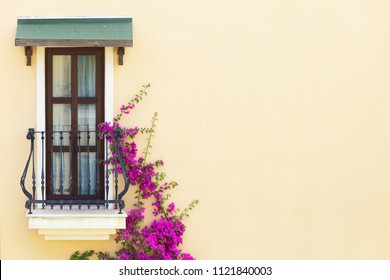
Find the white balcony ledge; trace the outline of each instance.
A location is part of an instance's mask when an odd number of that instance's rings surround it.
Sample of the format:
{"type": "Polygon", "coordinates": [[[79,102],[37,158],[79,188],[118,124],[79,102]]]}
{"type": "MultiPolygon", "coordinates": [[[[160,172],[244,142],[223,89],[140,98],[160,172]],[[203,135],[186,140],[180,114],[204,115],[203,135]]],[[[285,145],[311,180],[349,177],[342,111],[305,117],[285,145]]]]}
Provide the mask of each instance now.
{"type": "Polygon", "coordinates": [[[33,210],[33,214],[26,214],[28,221],[28,227],[31,229],[37,229],[39,234],[43,234],[46,240],[108,240],[110,235],[116,233],[116,229],[124,229],[126,226],[126,219],[127,215],[124,210],[122,214],[118,214],[118,209],[74,209],[49,209],[33,210]]]}

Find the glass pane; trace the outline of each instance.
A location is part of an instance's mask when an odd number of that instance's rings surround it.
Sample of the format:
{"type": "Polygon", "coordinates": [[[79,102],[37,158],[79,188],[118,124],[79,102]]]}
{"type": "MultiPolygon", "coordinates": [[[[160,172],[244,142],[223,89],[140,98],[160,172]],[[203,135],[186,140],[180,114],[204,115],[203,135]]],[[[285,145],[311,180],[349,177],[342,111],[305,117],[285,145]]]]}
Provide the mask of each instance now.
{"type": "Polygon", "coordinates": [[[88,153],[83,152],[78,154],[79,171],[78,182],[79,190],[79,194],[84,195],[97,195],[97,182],[96,177],[97,171],[96,156],[96,152],[90,152],[88,157],[88,153]]]}
{"type": "MultiPolygon", "coordinates": [[[[61,145],[61,138],[60,140],[61,135],[60,131],[62,131],[66,132],[71,130],[71,105],[69,104],[53,104],[53,136],[54,140],[53,144],[58,146],[61,145]]],[[[63,133],[62,135],[63,139],[62,141],[62,145],[69,145],[69,133],[63,133]]]]}
{"type": "Polygon", "coordinates": [[[96,97],[96,57],[93,55],[79,55],[78,58],[78,97],[96,97]]]}
{"type": "Polygon", "coordinates": [[[53,97],[71,97],[71,55],[54,55],[53,58],[53,97]]]}
{"type": "Polygon", "coordinates": [[[70,155],[69,153],[64,153],[54,152],[52,162],[52,188],[53,194],[57,195],[61,195],[61,184],[63,190],[62,194],[66,195],[70,195],[71,191],[70,180],[70,172],[71,168],[70,155]]]}
{"type": "Polygon", "coordinates": [[[89,133],[86,131],[95,131],[96,129],[96,104],[79,104],[78,107],[78,130],[83,132],[80,134],[81,138],[81,145],[85,146],[88,145],[88,134],[89,136],[89,145],[95,145],[96,139],[96,134],[94,133],[89,133]]]}

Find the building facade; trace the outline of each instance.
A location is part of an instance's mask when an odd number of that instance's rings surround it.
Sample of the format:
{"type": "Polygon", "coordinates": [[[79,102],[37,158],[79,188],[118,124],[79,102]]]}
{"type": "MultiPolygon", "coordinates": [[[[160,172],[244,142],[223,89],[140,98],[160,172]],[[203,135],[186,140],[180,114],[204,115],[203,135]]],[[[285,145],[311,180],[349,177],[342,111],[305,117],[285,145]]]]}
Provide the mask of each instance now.
{"type": "Polygon", "coordinates": [[[171,195],[182,209],[193,199],[201,200],[188,219],[183,248],[199,259],[388,259],[390,255],[390,93],[390,5],[389,1],[321,1],[317,0],[271,1],[181,1],[177,0],[155,1],[69,1],[62,3],[38,0],[33,3],[25,1],[4,1],[0,3],[1,119],[2,128],[1,153],[1,259],[68,259],[74,251],[91,249],[114,252],[117,247],[113,238],[116,229],[122,227],[126,214],[133,202],[132,187],[119,198],[127,183],[119,178],[119,191],[115,191],[115,178],[111,177],[106,185],[106,170],[93,164],[105,153],[104,143],[95,133],[97,123],[110,120],[146,83],[151,83],[150,94],[122,121],[123,125],[147,127],[155,111],[160,113],[151,158],[164,160],[166,175],[180,185],[171,195]],[[31,151],[31,136],[34,136],[34,155],[24,182],[37,205],[25,208],[27,197],[19,185],[31,151]],[[94,213],[102,200],[109,200],[109,213],[94,213]],[[53,212],[39,213],[39,203],[53,203],[53,212]],[[36,169],[34,184],[31,175],[33,161],[36,169]],[[125,206],[121,214],[119,210],[122,200],[125,206]]]}

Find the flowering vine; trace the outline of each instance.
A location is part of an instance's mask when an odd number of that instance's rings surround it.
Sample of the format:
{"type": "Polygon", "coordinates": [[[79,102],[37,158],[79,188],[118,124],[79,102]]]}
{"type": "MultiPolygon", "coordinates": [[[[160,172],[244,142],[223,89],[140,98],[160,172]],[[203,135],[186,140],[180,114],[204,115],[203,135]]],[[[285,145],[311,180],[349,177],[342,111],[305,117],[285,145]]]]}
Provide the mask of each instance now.
{"type": "Polygon", "coordinates": [[[149,128],[140,128],[136,127],[126,128],[120,126],[121,119],[130,113],[135,107],[147,94],[150,83],[143,86],[139,93],[127,103],[120,107],[120,113],[114,118],[113,123],[105,122],[98,125],[98,130],[105,135],[110,144],[112,156],[103,164],[109,164],[120,172],[119,163],[115,162],[114,131],[119,128],[122,132],[120,140],[120,153],[123,161],[125,176],[130,180],[132,187],[136,188],[135,193],[135,202],[126,219],[126,228],[118,230],[114,240],[122,246],[113,256],[106,252],[96,252],[92,250],[81,253],[77,250],[70,259],[88,259],[94,255],[103,260],[107,259],[130,260],[189,260],[194,259],[191,254],[181,251],[180,246],[183,242],[183,235],[186,228],[182,221],[194,207],[198,204],[198,200],[194,200],[182,211],[175,206],[174,202],[170,202],[170,191],[179,185],[173,181],[165,181],[166,174],[157,170],[165,164],[162,160],[148,162],[146,157],[150,154],[151,140],[154,135],[158,113],[154,114],[149,128]],[[138,154],[137,144],[134,139],[139,133],[147,135],[147,143],[141,157],[138,154]],[[146,209],[144,201],[152,199],[152,213],[154,218],[149,225],[144,222],[146,209]]]}

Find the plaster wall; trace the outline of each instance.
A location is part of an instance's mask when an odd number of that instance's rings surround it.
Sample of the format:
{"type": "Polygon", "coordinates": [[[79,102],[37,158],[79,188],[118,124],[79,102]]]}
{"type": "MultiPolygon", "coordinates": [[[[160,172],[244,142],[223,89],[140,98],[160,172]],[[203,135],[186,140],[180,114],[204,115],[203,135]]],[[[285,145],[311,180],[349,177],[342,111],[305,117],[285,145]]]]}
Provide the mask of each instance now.
{"type": "Polygon", "coordinates": [[[1,143],[0,147],[1,233],[1,259],[67,259],[74,251],[88,249],[111,251],[115,249],[115,241],[45,241],[36,231],[28,229],[24,206],[25,199],[19,187],[19,180],[27,158],[29,146],[25,137],[28,128],[36,126],[36,56],[34,52],[32,67],[26,67],[23,47],[14,47],[17,16],[72,16],[133,15],[134,31],[134,47],[126,49],[123,66],[114,65],[114,113],[138,91],[143,84],[152,83],[150,94],[124,122],[130,125],[148,126],[155,110],[160,114],[151,159],[164,159],[167,177],[180,183],[172,195],[181,209],[195,197],[201,201],[188,220],[183,249],[189,251],[198,259],[390,259],[390,54],[390,2],[383,0],[364,1],[280,0],[186,1],[178,0],[110,1],[94,0],[57,2],[41,0],[31,1],[0,1],[0,101],[1,143]]]}

